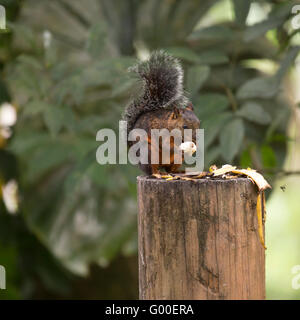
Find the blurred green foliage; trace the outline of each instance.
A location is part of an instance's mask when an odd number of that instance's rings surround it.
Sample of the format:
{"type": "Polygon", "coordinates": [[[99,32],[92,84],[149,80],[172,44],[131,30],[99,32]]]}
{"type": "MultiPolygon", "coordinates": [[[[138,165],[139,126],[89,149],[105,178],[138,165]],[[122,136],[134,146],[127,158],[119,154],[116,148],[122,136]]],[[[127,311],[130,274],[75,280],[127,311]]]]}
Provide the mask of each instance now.
{"type": "MultiPolygon", "coordinates": [[[[118,123],[125,106],[136,92],[135,83],[125,71],[139,57],[145,57],[151,50],[163,48],[182,60],[185,71],[185,87],[195,106],[196,112],[205,131],[205,165],[231,163],[245,167],[249,166],[258,169],[272,179],[271,173],[281,168],[287,153],[287,139],[286,130],[291,112],[282,84],[299,51],[299,47],[293,44],[294,31],[290,30],[291,8],[297,1],[258,1],[176,0],[170,1],[148,0],[91,0],[83,1],[54,0],[50,1],[6,0],[1,2],[7,9],[10,33],[1,34],[0,55],[1,70],[0,87],[0,102],[10,101],[17,109],[18,117],[12,136],[0,150],[0,179],[3,184],[12,179],[17,179],[20,195],[20,208],[17,216],[10,216],[6,211],[4,204],[0,204],[0,234],[9,230],[10,238],[0,237],[0,264],[6,258],[10,270],[23,270],[11,283],[14,293],[8,292],[6,297],[36,297],[41,287],[55,295],[71,297],[70,285],[77,275],[87,275],[91,263],[106,267],[120,254],[131,255],[136,253],[136,201],[135,180],[138,170],[130,165],[97,165],[95,157],[97,146],[95,138],[97,131],[102,128],[118,129],[118,123]],[[249,24],[249,15],[255,16],[257,10],[262,16],[262,20],[249,24]],[[265,61],[270,67],[267,71],[260,67],[265,61]],[[14,290],[19,286],[23,291],[14,290]]],[[[118,265],[121,274],[126,263],[118,265]]]]}

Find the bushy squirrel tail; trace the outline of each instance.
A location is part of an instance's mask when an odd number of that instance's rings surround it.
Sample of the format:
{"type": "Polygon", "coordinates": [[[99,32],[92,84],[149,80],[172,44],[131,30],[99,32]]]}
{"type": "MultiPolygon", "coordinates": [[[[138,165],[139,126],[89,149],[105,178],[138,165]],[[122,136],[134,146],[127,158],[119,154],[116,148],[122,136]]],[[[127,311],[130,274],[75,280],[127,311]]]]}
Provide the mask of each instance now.
{"type": "Polygon", "coordinates": [[[183,98],[183,71],[179,61],[175,58],[161,50],[152,53],[149,60],[140,62],[128,70],[134,72],[135,72],[140,80],[142,81],[143,91],[142,95],[133,101],[126,109],[123,117],[128,123],[128,130],[130,131],[133,127],[136,121],[141,114],[151,111],[154,111],[162,108],[166,108],[175,102],[183,98]]]}

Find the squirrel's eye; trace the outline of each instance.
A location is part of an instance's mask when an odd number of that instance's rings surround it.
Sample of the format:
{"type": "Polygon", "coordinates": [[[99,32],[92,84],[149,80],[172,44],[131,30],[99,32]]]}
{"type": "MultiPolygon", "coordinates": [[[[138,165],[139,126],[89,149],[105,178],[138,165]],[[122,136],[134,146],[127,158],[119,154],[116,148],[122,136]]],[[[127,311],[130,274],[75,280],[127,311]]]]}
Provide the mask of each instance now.
{"type": "Polygon", "coordinates": [[[183,125],[183,129],[188,129],[188,126],[187,125],[183,125]]]}

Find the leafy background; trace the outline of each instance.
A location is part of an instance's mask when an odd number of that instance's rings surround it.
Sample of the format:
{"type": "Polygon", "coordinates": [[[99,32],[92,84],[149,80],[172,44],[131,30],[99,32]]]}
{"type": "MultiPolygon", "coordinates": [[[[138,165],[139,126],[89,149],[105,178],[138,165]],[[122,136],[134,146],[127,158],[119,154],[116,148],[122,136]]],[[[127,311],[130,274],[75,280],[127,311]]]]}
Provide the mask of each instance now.
{"type": "Polygon", "coordinates": [[[0,33],[0,103],[9,102],[17,112],[17,123],[8,127],[0,123],[0,185],[4,188],[15,180],[19,190],[10,197],[19,204],[17,210],[9,210],[3,191],[0,200],[0,263],[8,270],[7,290],[0,292],[0,297],[12,299],[29,298],[137,298],[137,266],[136,195],[135,178],[140,172],[131,165],[97,165],[95,157],[97,147],[96,132],[102,128],[118,129],[118,122],[125,107],[137,90],[135,81],[129,77],[125,70],[138,59],[145,59],[153,49],[162,48],[181,59],[185,70],[185,88],[193,102],[202,127],[205,131],[205,165],[231,163],[244,167],[250,166],[262,172],[274,185],[268,201],[267,244],[267,298],[300,298],[300,292],[291,288],[291,266],[300,264],[299,247],[300,241],[299,232],[300,222],[297,196],[300,184],[295,171],[299,170],[299,116],[297,88],[300,82],[295,63],[299,50],[300,39],[298,31],[291,28],[291,8],[299,1],[175,0],[170,1],[148,0],[71,0],[36,1],[32,0],[1,0],[7,11],[8,31],[0,33]]]}

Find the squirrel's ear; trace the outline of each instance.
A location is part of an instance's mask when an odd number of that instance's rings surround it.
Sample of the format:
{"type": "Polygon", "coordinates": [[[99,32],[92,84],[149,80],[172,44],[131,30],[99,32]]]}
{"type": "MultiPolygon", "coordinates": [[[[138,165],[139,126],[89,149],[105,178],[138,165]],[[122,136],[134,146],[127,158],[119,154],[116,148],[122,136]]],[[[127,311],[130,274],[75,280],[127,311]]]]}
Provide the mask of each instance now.
{"type": "Polygon", "coordinates": [[[174,110],[171,114],[171,119],[177,119],[180,115],[180,110],[178,108],[174,108],[174,110]]]}
{"type": "Polygon", "coordinates": [[[190,102],[187,106],[186,108],[187,110],[194,111],[194,108],[192,103],[190,102]]]}

